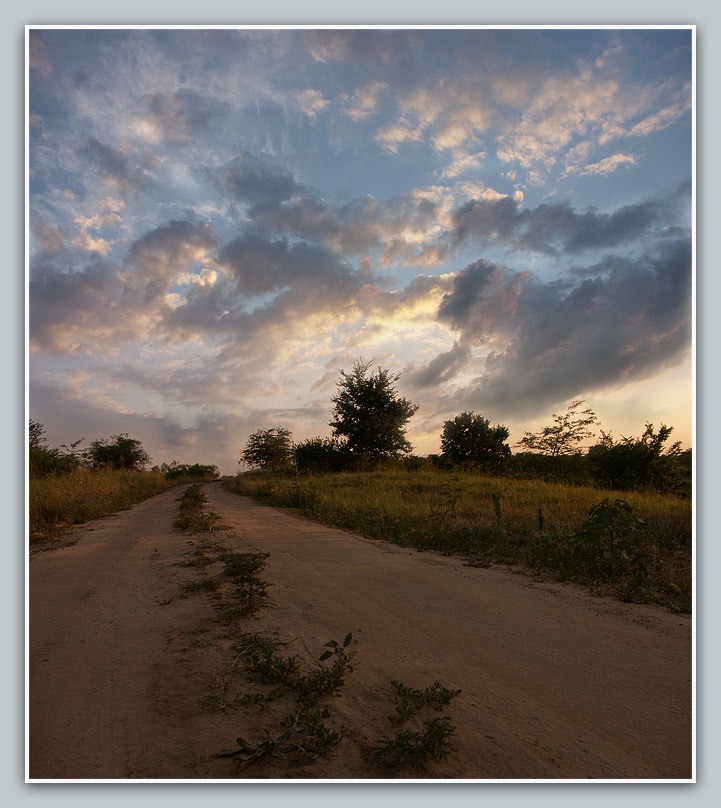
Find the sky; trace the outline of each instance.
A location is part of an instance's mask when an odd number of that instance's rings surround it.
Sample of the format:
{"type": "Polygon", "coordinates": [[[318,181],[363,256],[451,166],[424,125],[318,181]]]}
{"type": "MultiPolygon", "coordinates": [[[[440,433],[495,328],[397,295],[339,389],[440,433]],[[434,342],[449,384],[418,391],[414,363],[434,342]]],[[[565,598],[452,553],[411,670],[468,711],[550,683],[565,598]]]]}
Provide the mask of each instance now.
{"type": "Polygon", "coordinates": [[[674,426],[673,439],[692,446],[693,132],[692,31],[683,29],[37,29],[30,30],[28,57],[28,183],[29,409],[52,445],[127,433],[141,441],[155,462],[212,463],[232,475],[248,437],[256,429],[283,425],[297,440],[331,434],[332,402],[341,373],[360,359],[398,374],[397,391],[420,406],[407,431],[416,455],[438,451],[443,422],[468,409],[509,427],[511,443],[551,422],[574,399],[583,399],[614,437],[641,435],[647,422],[674,426]]]}

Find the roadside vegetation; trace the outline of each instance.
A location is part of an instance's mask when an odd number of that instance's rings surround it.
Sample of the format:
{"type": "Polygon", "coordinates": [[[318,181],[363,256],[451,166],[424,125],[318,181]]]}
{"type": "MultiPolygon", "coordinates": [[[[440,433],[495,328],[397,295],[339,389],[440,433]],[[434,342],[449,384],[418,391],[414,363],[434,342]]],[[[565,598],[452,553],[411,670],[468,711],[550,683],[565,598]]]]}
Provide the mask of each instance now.
{"type": "Polygon", "coordinates": [[[328,437],[314,437],[293,445],[291,432],[279,426],[267,431],[270,437],[283,436],[282,448],[268,463],[264,450],[264,430],[256,431],[240,461],[252,469],[222,482],[228,490],[260,499],[269,504],[297,508],[310,517],[332,525],[418,549],[465,555],[469,566],[514,565],[544,576],[579,582],[626,601],[655,603],[688,612],[692,603],[692,455],[678,443],[667,446],[673,427],[648,423],[640,437],[615,437],[601,429],[597,443],[588,445],[600,420],[581,398],[570,402],[565,413],[552,415],[552,422],[537,432],[525,432],[514,454],[507,442],[509,429],[467,410],[445,422],[440,436],[441,454],[413,457],[405,428],[418,406],[399,396],[394,386],[400,377],[380,368],[372,374],[369,363],[357,361],[351,373],[341,372],[328,437]]]}
{"type": "Polygon", "coordinates": [[[160,474],[143,471],[104,469],[97,470],[78,468],[62,475],[30,480],[29,491],[29,530],[31,546],[39,542],[57,540],[69,527],[91,520],[107,516],[160,493],[173,485],[160,474]]]}
{"type": "Polygon", "coordinates": [[[72,526],[109,515],[156,495],[169,488],[184,483],[217,479],[219,475],[216,466],[179,464],[175,462],[146,470],[150,460],[140,441],[124,433],[92,441],[86,449],[78,448],[82,440],[58,447],[48,447],[43,425],[31,419],[28,432],[29,504],[29,534],[31,547],[52,546],[72,526]]]}
{"type": "Polygon", "coordinates": [[[510,479],[466,472],[378,470],[371,472],[347,472],[304,476],[263,472],[246,473],[224,483],[227,490],[254,497],[268,504],[300,509],[305,515],[325,523],[404,546],[466,556],[470,566],[489,566],[495,563],[526,566],[540,576],[547,575],[585,583],[626,600],[659,603],[687,612],[691,604],[691,504],[688,499],[646,491],[628,492],[622,501],[595,488],[534,480],[510,479]]]}

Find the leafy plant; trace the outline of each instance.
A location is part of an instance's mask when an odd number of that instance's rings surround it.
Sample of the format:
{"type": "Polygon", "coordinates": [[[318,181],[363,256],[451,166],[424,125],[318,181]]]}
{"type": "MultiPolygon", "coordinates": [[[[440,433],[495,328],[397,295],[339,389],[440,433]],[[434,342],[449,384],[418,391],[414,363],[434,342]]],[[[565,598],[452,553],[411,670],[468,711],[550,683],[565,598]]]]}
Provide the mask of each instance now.
{"type": "Polygon", "coordinates": [[[442,686],[437,680],[431,685],[422,690],[408,687],[396,680],[392,680],[391,683],[397,692],[393,702],[396,706],[394,714],[388,720],[395,726],[402,724],[424,707],[431,707],[437,711],[443,711],[444,707],[448,705],[453,697],[460,694],[461,690],[451,690],[442,686]]]}
{"type": "Polygon", "coordinates": [[[456,729],[447,716],[424,720],[422,730],[414,732],[410,730],[399,730],[390,738],[383,738],[372,748],[372,756],[374,761],[384,766],[396,766],[408,763],[415,770],[424,771],[429,760],[444,761],[454,749],[450,740],[456,729]]]}

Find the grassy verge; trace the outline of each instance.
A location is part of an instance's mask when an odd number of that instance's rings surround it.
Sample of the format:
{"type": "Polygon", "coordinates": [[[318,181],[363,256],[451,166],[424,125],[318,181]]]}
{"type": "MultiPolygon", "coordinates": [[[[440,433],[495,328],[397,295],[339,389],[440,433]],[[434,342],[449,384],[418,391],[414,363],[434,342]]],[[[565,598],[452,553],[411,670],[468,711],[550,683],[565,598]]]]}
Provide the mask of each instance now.
{"type": "Polygon", "coordinates": [[[68,474],[29,480],[29,527],[31,544],[56,539],[71,526],[109,515],[119,510],[149,498],[173,486],[161,474],[139,471],[100,471],[76,470],[68,474]]]}
{"type": "Polygon", "coordinates": [[[298,508],[312,518],[368,536],[422,549],[467,555],[471,566],[487,566],[494,562],[529,566],[537,573],[582,582],[627,601],[659,603],[685,612],[691,608],[691,500],[649,492],[624,493],[624,505],[617,505],[614,496],[595,488],[529,480],[512,480],[466,473],[381,471],[361,473],[341,473],[302,477],[267,473],[245,474],[224,483],[228,490],[257,498],[270,504],[298,508]],[[604,507],[592,510],[607,499],[604,507]]]}

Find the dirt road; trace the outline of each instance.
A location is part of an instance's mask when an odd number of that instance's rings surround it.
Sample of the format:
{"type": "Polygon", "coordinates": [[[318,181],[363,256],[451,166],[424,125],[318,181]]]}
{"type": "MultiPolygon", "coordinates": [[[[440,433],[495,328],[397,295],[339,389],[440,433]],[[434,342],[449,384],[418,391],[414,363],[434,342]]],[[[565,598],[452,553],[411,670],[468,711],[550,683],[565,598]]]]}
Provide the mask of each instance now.
{"type": "Polygon", "coordinates": [[[332,752],[309,762],[273,756],[236,771],[234,760],[213,755],[234,745],[237,736],[260,739],[282,733],[283,704],[247,705],[218,710],[200,707],[204,697],[254,691],[231,649],[232,637],[215,619],[213,593],[176,598],[180,585],[202,573],[178,565],[205,537],[179,533],[171,527],[182,491],[174,490],[75,531],[76,545],[30,557],[30,705],[29,770],[31,779],[225,779],[242,778],[381,779],[407,777],[467,779],[684,779],[692,777],[691,619],[648,607],[597,598],[572,585],[543,583],[499,567],[484,569],[464,566],[463,561],[365,539],[229,494],[215,484],[204,487],[212,508],[227,528],[215,535],[237,552],[270,552],[264,573],[272,605],[246,621],[244,632],[261,632],[289,643],[283,651],[305,659],[352,632],[356,664],[339,697],[329,700],[327,724],[347,734],[332,752]],[[421,690],[437,680],[446,688],[462,690],[438,716],[451,717],[455,751],[420,774],[406,768],[388,770],[371,761],[369,751],[379,738],[395,733],[388,719],[394,709],[392,679],[421,690]]]}

